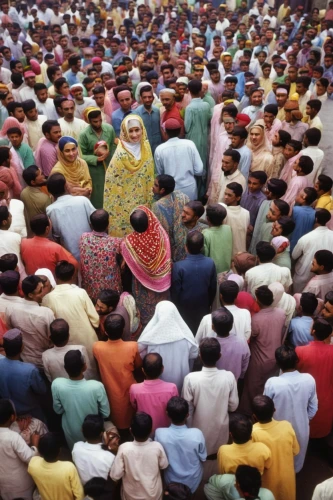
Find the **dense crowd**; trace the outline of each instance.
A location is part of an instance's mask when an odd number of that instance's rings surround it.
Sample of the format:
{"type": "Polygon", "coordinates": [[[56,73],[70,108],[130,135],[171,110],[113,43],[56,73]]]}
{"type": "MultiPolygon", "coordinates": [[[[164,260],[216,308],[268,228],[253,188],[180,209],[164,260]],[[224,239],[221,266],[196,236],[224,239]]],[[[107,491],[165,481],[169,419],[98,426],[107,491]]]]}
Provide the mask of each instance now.
{"type": "Polygon", "coordinates": [[[312,476],[308,496],[296,492],[296,478],[311,452],[332,468],[333,386],[333,183],[329,161],[323,162],[321,109],[333,100],[333,0],[322,10],[294,0],[229,0],[223,5],[214,0],[110,0],[21,3],[0,1],[0,500],[201,500],[297,500],[333,500],[333,477],[321,483],[312,476]]]}

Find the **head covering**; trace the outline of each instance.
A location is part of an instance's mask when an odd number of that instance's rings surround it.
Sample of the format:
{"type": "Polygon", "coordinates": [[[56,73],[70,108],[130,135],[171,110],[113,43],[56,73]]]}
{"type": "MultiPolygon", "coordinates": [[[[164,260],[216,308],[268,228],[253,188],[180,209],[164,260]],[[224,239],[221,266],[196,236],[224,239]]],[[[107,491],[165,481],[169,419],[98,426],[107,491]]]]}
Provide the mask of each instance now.
{"type": "Polygon", "coordinates": [[[42,74],[41,73],[41,67],[39,63],[36,60],[32,59],[29,62],[31,69],[34,74],[33,76],[42,74]]]}
{"type": "Polygon", "coordinates": [[[185,339],[189,341],[192,345],[196,345],[193,334],[179,313],[175,305],[169,301],[161,301],[156,306],[154,317],[149,322],[143,331],[138,341],[140,351],[140,346],[144,347],[148,345],[158,345],[170,343],[185,339]]]}
{"type": "Polygon", "coordinates": [[[160,96],[163,93],[168,93],[173,95],[177,92],[173,89],[169,88],[165,88],[160,90],[160,96]]]}
{"type": "Polygon", "coordinates": [[[133,274],[144,287],[156,292],[163,292],[169,289],[171,285],[171,254],[169,238],[166,232],[155,215],[146,206],[140,205],[137,209],[145,212],[148,218],[148,229],[143,233],[133,232],[122,240],[121,246],[122,254],[128,266],[133,274]]]}
{"type": "Polygon", "coordinates": [[[60,138],[60,139],[56,148],[58,161],[54,167],[51,173],[59,173],[63,174],[67,181],[74,185],[82,187],[91,187],[91,180],[89,172],[87,166],[86,162],[77,155],[76,159],[72,162],[68,161],[64,156],[63,152],[65,145],[71,143],[78,147],[78,142],[72,137],[68,136],[64,136],[60,138]]]}
{"type": "Polygon", "coordinates": [[[186,85],[187,86],[188,86],[189,81],[188,77],[179,77],[176,82],[177,83],[181,83],[186,85]]]}
{"type": "Polygon", "coordinates": [[[115,72],[115,75],[118,75],[123,72],[126,72],[127,70],[126,66],[122,65],[118,66],[118,67],[115,72]]]}
{"type": "Polygon", "coordinates": [[[79,88],[83,90],[84,88],[83,84],[79,83],[76,83],[70,86],[70,90],[72,90],[76,88],[79,88]]]}
{"type": "Polygon", "coordinates": [[[244,285],[244,279],[242,276],[233,273],[228,276],[227,281],[232,281],[236,282],[239,287],[240,292],[243,289],[244,285]]]}
{"type": "Polygon", "coordinates": [[[56,287],[56,282],[52,273],[49,269],[45,268],[39,268],[35,273],[35,275],[40,276],[45,276],[48,278],[53,289],[56,287]]]}
{"type": "Polygon", "coordinates": [[[93,57],[92,60],[92,64],[98,64],[102,63],[102,59],[99,57],[93,57]]]}
{"type": "Polygon", "coordinates": [[[95,106],[89,106],[83,111],[83,115],[84,117],[86,122],[89,122],[88,118],[90,113],[94,111],[98,111],[101,112],[101,109],[99,107],[95,106]]]}
{"type": "Polygon", "coordinates": [[[251,118],[246,114],[242,113],[238,113],[236,116],[236,118],[238,125],[245,126],[245,127],[250,124],[251,120],[251,118]]]}
{"type": "Polygon", "coordinates": [[[301,111],[297,109],[293,110],[291,112],[292,121],[293,120],[301,121],[303,119],[303,115],[301,111]]]}
{"type": "Polygon", "coordinates": [[[15,118],[10,116],[11,117],[6,118],[4,122],[0,131],[0,138],[2,138],[6,137],[7,133],[10,128],[16,127],[20,129],[23,135],[27,132],[26,131],[23,125],[15,118]]]}
{"type": "Polygon", "coordinates": [[[163,124],[165,129],[175,130],[176,129],[180,129],[181,127],[181,123],[177,120],[174,118],[169,118],[163,124]]]}
{"type": "Polygon", "coordinates": [[[287,89],[286,89],[282,87],[278,87],[276,90],[276,93],[278,93],[278,92],[282,94],[288,94],[288,93],[287,89]]]}
{"type": "Polygon", "coordinates": [[[36,76],[34,72],[30,70],[25,72],[24,73],[24,78],[34,77],[36,76]]]}
{"type": "Polygon", "coordinates": [[[273,282],[268,287],[273,294],[273,302],[271,307],[277,307],[284,310],[286,317],[286,324],[288,325],[294,314],[296,307],[296,302],[295,298],[290,295],[286,293],[282,284],[278,282],[273,282]]]}
{"type": "Polygon", "coordinates": [[[237,271],[241,274],[245,274],[247,270],[251,269],[252,268],[256,265],[256,257],[253,255],[247,252],[243,252],[235,255],[233,259],[234,265],[237,271]]]}
{"type": "Polygon", "coordinates": [[[282,244],[287,243],[287,245],[288,247],[290,243],[288,239],[289,238],[287,238],[283,236],[276,236],[278,237],[274,237],[271,241],[271,245],[275,248],[276,251],[280,248],[282,244]]]}
{"type": "Polygon", "coordinates": [[[61,137],[58,143],[58,145],[59,149],[62,153],[66,144],[71,143],[75,144],[76,147],[78,147],[78,142],[72,137],[68,136],[65,136],[61,137]]]}
{"type": "Polygon", "coordinates": [[[297,101],[295,100],[288,100],[284,105],[284,110],[286,110],[290,111],[299,109],[299,106],[297,101]]]}
{"type": "Polygon", "coordinates": [[[4,334],[3,339],[7,341],[12,341],[20,339],[22,339],[22,333],[18,328],[14,328],[9,330],[4,334]]]}
{"type": "Polygon", "coordinates": [[[153,88],[151,84],[148,82],[140,82],[137,86],[137,87],[135,91],[135,100],[139,103],[141,102],[141,98],[140,93],[141,88],[145,87],[146,86],[150,87],[151,89],[153,88]]]}
{"type": "Polygon", "coordinates": [[[19,199],[22,188],[19,182],[16,170],[12,164],[9,168],[4,166],[0,166],[0,181],[4,182],[7,186],[9,190],[10,194],[10,197],[18,198],[19,199]]]}
{"type": "Polygon", "coordinates": [[[20,276],[18,272],[9,270],[10,271],[6,271],[0,274],[0,286],[5,285],[17,285],[19,284],[20,276]]]}
{"type": "Polygon", "coordinates": [[[126,121],[125,125],[126,129],[126,141],[124,137],[123,142],[123,143],[128,151],[134,156],[135,160],[139,161],[141,158],[141,141],[139,142],[132,142],[129,136],[129,132],[130,128],[135,127],[139,127],[143,130],[142,122],[134,115],[130,115],[126,121]]]}

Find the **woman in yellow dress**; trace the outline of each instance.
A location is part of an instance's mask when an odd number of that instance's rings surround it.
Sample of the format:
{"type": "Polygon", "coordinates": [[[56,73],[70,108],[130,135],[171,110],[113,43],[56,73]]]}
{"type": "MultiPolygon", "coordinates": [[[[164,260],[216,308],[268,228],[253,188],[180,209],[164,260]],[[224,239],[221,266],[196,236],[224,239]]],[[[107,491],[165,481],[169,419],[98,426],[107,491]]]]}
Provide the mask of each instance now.
{"type": "Polygon", "coordinates": [[[90,197],[92,190],[92,181],[86,161],[85,161],[79,157],[78,142],[72,137],[68,136],[64,136],[58,141],[57,152],[58,161],[53,168],[50,174],[59,173],[63,174],[66,179],[70,194],[90,197]]]}
{"type": "Polygon", "coordinates": [[[132,228],[130,224],[130,215],[135,208],[139,205],[145,205],[150,207],[153,197],[152,189],[154,180],[154,164],[151,150],[146,131],[141,118],[133,114],[129,114],[122,122],[119,142],[106,172],[104,192],[104,209],[110,214],[110,222],[109,231],[110,235],[118,237],[124,237],[132,232],[132,228]]]}

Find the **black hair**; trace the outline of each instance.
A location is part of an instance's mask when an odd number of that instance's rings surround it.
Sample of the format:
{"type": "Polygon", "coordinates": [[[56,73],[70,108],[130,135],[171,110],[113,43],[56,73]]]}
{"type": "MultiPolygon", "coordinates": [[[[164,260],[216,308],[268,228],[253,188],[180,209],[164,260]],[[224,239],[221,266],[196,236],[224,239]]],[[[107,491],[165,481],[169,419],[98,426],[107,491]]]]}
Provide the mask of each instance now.
{"type": "Polygon", "coordinates": [[[84,492],[86,496],[95,500],[103,500],[107,498],[111,498],[109,493],[107,493],[107,480],[101,477],[94,477],[85,483],[84,488],[84,492]],[[108,496],[104,497],[105,492],[108,496]]]}
{"type": "Polygon", "coordinates": [[[144,92],[152,92],[153,94],[153,89],[150,85],[146,85],[140,88],[140,95],[141,97],[144,92]]]}
{"type": "Polygon", "coordinates": [[[50,194],[51,193],[54,197],[58,197],[64,194],[65,192],[66,179],[63,174],[57,173],[56,173],[47,178],[47,188],[50,194]]]}
{"type": "Polygon", "coordinates": [[[288,131],[282,130],[280,129],[278,132],[280,140],[280,145],[283,147],[285,147],[287,143],[289,143],[291,140],[291,136],[288,131]]]}
{"type": "Polygon", "coordinates": [[[228,309],[224,307],[220,307],[212,313],[212,323],[214,327],[214,331],[215,331],[218,337],[224,337],[228,336],[233,326],[234,320],[232,313],[228,309]]]}
{"type": "Polygon", "coordinates": [[[219,285],[219,292],[222,297],[223,301],[227,303],[228,304],[233,304],[237,297],[240,290],[238,284],[234,281],[230,280],[226,280],[219,285]]]}
{"type": "Polygon", "coordinates": [[[197,95],[201,92],[202,88],[202,82],[199,80],[194,79],[190,81],[188,85],[188,89],[192,94],[197,95]]]}
{"type": "Polygon", "coordinates": [[[292,139],[286,144],[292,147],[297,153],[301,151],[302,149],[302,143],[299,141],[292,139]]]}
{"type": "MultiPolygon", "coordinates": [[[[58,90],[62,87],[61,86],[65,84],[66,83],[68,83],[66,79],[67,78],[61,77],[57,79],[56,79],[53,84],[55,89],[58,90]]],[[[68,99],[66,98],[66,100],[70,100],[68,99]]]]}
{"type": "Polygon", "coordinates": [[[319,190],[325,191],[324,192],[324,193],[328,192],[332,190],[333,180],[329,176],[322,174],[318,176],[317,181],[317,182],[319,186],[319,190]]]}
{"type": "Polygon", "coordinates": [[[12,253],[8,253],[3,255],[0,257],[0,273],[3,273],[7,271],[13,271],[17,268],[18,262],[18,258],[16,254],[12,253]]]}
{"type": "Polygon", "coordinates": [[[15,109],[20,108],[24,109],[23,108],[22,104],[23,103],[19,102],[12,101],[7,104],[7,110],[10,115],[13,114],[14,114],[15,109]]]}
{"type": "Polygon", "coordinates": [[[237,444],[244,444],[248,442],[251,438],[252,432],[252,423],[251,419],[247,416],[239,413],[232,413],[230,416],[229,426],[229,430],[233,437],[233,441],[237,444]]]}
{"type": "Polygon", "coordinates": [[[50,338],[52,342],[55,346],[60,346],[66,342],[69,338],[69,325],[66,320],[62,319],[63,318],[58,318],[53,321],[50,325],[50,338]]]}
{"type": "Polygon", "coordinates": [[[220,344],[216,338],[212,337],[208,337],[203,339],[200,343],[199,347],[200,353],[201,358],[204,364],[209,367],[215,366],[220,357],[221,352],[221,348],[220,344]]]}
{"type": "Polygon", "coordinates": [[[6,424],[12,415],[15,415],[15,410],[12,403],[9,399],[0,399],[0,425],[2,425],[6,424]]]}
{"type": "Polygon", "coordinates": [[[322,105],[322,102],[318,99],[309,99],[311,100],[307,101],[306,105],[313,109],[314,109],[318,114],[321,109],[322,105]]]}
{"type": "Polygon", "coordinates": [[[159,186],[160,189],[164,189],[165,190],[165,194],[167,195],[173,192],[175,188],[175,180],[171,175],[165,174],[161,174],[156,177],[156,178],[158,182],[159,186]]]}
{"type": "Polygon", "coordinates": [[[278,367],[283,371],[295,369],[299,359],[295,350],[292,346],[282,345],[276,349],[275,353],[275,357],[278,367]]]}
{"type": "Polygon", "coordinates": [[[202,249],[204,245],[204,238],[201,232],[195,230],[188,233],[187,236],[186,240],[186,244],[188,251],[191,255],[195,255],[200,254],[202,249]]]}
{"type": "Polygon", "coordinates": [[[10,148],[6,146],[0,146],[0,165],[3,165],[5,161],[7,161],[9,160],[9,156],[10,148]]]}
{"type": "Polygon", "coordinates": [[[82,426],[82,434],[86,440],[95,440],[100,437],[104,430],[104,421],[101,415],[97,414],[88,414],[84,419],[82,426]]]}
{"type": "Polygon", "coordinates": [[[326,273],[328,273],[332,272],[333,268],[333,255],[331,251],[327,250],[319,250],[314,254],[314,258],[315,258],[319,266],[324,266],[324,269],[326,273]]]}
{"type": "Polygon", "coordinates": [[[308,89],[310,85],[312,80],[311,79],[309,76],[301,76],[296,78],[296,84],[301,83],[307,89],[308,89]]]}
{"type": "Polygon", "coordinates": [[[151,416],[144,412],[137,412],[134,416],[131,425],[131,431],[135,439],[143,439],[148,438],[152,430],[152,424],[153,424],[151,416]]]}
{"type": "Polygon", "coordinates": [[[136,209],[131,213],[130,218],[130,222],[134,230],[139,233],[144,233],[148,228],[149,222],[147,214],[142,210],[140,209],[136,209]]]}
{"type": "Polygon", "coordinates": [[[321,341],[322,341],[329,337],[332,333],[332,327],[326,320],[321,318],[317,318],[315,322],[314,320],[313,326],[312,328],[315,333],[316,338],[321,341]]]}
{"type": "Polygon", "coordinates": [[[235,182],[233,182],[226,185],[226,187],[234,193],[236,197],[241,197],[243,193],[243,188],[240,183],[235,182]]]}
{"type": "Polygon", "coordinates": [[[109,214],[106,210],[102,209],[97,209],[90,215],[90,219],[91,225],[94,231],[99,232],[106,232],[109,222],[109,214]]]}
{"type": "Polygon", "coordinates": [[[155,353],[151,352],[153,353],[146,354],[142,362],[142,367],[145,373],[149,379],[156,379],[161,375],[163,367],[163,361],[161,356],[159,353],[155,353]]]}
{"type": "Polygon", "coordinates": [[[302,155],[299,159],[298,161],[299,165],[302,170],[302,172],[306,175],[310,174],[313,170],[314,163],[311,157],[302,155]]]}
{"type": "Polygon", "coordinates": [[[9,277],[7,273],[7,271],[3,272],[0,275],[0,285],[2,289],[2,292],[7,295],[11,295],[17,292],[19,283],[20,281],[20,274],[16,271],[15,270],[10,272],[11,275],[9,279],[9,277]]]}
{"type": "Polygon", "coordinates": [[[47,462],[55,462],[59,455],[61,447],[60,445],[60,441],[55,433],[48,432],[48,433],[41,436],[39,442],[38,447],[38,451],[41,457],[47,462]]]}
{"type": "Polygon", "coordinates": [[[257,395],[253,400],[251,405],[253,413],[259,422],[265,423],[271,420],[275,411],[274,404],[273,400],[269,397],[265,395],[257,395]]]}
{"type": "Polygon", "coordinates": [[[36,275],[28,275],[22,282],[22,290],[25,296],[27,296],[35,291],[39,283],[43,283],[40,277],[36,275]]]}
{"type": "Polygon", "coordinates": [[[167,404],[166,410],[169,417],[173,423],[178,424],[182,423],[186,418],[189,412],[189,405],[187,401],[183,398],[178,396],[173,396],[175,397],[170,398],[167,404]]]}
{"type": "Polygon", "coordinates": [[[105,331],[107,335],[110,340],[117,340],[121,338],[125,327],[125,321],[123,317],[119,314],[114,313],[110,313],[106,318],[104,324],[105,331]]]}
{"type": "Polygon", "coordinates": [[[70,281],[73,277],[75,273],[75,266],[69,262],[65,260],[61,260],[56,264],[55,271],[55,277],[63,282],[67,282],[70,281]]]}
{"type": "Polygon", "coordinates": [[[108,289],[104,289],[99,292],[98,298],[101,302],[109,307],[111,307],[116,308],[119,302],[120,298],[120,294],[116,290],[108,289]]]}
{"type": "Polygon", "coordinates": [[[316,209],[315,214],[315,221],[321,226],[326,226],[327,222],[329,222],[331,219],[331,213],[326,209],[316,209]]]}
{"type": "Polygon", "coordinates": [[[205,211],[205,209],[201,201],[191,201],[187,203],[186,204],[185,206],[191,209],[198,218],[202,217],[205,211]]]}
{"type": "Polygon", "coordinates": [[[58,122],[59,121],[53,120],[46,120],[42,125],[42,131],[45,136],[46,133],[50,133],[53,127],[58,126],[60,126],[58,122]]]}
{"type": "Polygon", "coordinates": [[[262,186],[266,184],[268,176],[267,175],[264,171],[256,171],[252,172],[249,172],[249,178],[253,178],[259,181],[262,186]]]}
{"type": "Polygon", "coordinates": [[[35,215],[30,221],[30,227],[32,232],[37,236],[42,236],[50,225],[50,223],[49,219],[46,214],[42,214],[35,215]]]}
{"type": "Polygon", "coordinates": [[[246,465],[238,465],[235,475],[237,483],[242,491],[247,493],[247,500],[253,500],[259,498],[259,493],[261,486],[261,474],[257,468],[246,465]]]}
{"type": "Polygon", "coordinates": [[[267,104],[264,108],[264,112],[266,112],[272,114],[276,117],[278,113],[278,106],[274,104],[267,104]]]}
{"type": "Polygon", "coordinates": [[[228,104],[228,105],[223,107],[223,112],[228,112],[228,113],[231,117],[236,118],[238,113],[238,111],[237,107],[233,104],[228,104]]]}
{"type": "Polygon", "coordinates": [[[273,200],[274,205],[277,207],[280,212],[281,216],[286,216],[288,215],[290,211],[290,207],[288,203],[283,200],[279,199],[275,200],[273,200]]]}
{"type": "Polygon", "coordinates": [[[85,361],[83,356],[80,350],[74,350],[74,349],[67,352],[64,357],[64,367],[66,371],[70,378],[74,378],[79,376],[80,375],[85,364],[85,361]]]}
{"type": "Polygon", "coordinates": [[[321,136],[321,131],[317,128],[310,128],[305,131],[305,134],[304,134],[308,141],[309,145],[314,146],[318,146],[319,142],[320,144],[321,136]]]}
{"type": "Polygon", "coordinates": [[[53,66],[49,66],[46,70],[47,76],[50,81],[52,81],[53,77],[56,73],[56,72],[61,70],[61,68],[60,67],[56,65],[51,65],[53,66]]]}
{"type": "Polygon", "coordinates": [[[8,220],[10,213],[7,206],[0,206],[0,224],[1,226],[3,222],[8,220]]]}
{"type": "Polygon", "coordinates": [[[238,150],[229,148],[228,149],[224,151],[223,155],[231,157],[234,162],[239,163],[241,159],[241,156],[238,150]]]}
{"type": "Polygon", "coordinates": [[[268,191],[279,198],[283,196],[286,192],[288,187],[287,183],[284,180],[275,178],[271,178],[267,183],[267,185],[268,191]]]}
{"type": "Polygon", "coordinates": [[[286,216],[281,216],[277,221],[282,227],[282,236],[288,236],[293,232],[295,228],[295,224],[294,220],[290,217],[286,216]]]}
{"type": "Polygon", "coordinates": [[[305,188],[304,189],[305,197],[305,201],[307,205],[312,205],[312,204],[317,198],[317,193],[314,187],[307,187],[305,188]]]}
{"type": "Polygon", "coordinates": [[[18,135],[22,136],[22,132],[20,128],[18,127],[12,127],[10,128],[9,128],[7,132],[7,136],[14,134],[18,134],[18,135]]]}
{"type": "Polygon", "coordinates": [[[241,138],[242,139],[247,139],[248,135],[248,132],[245,127],[239,126],[235,126],[232,132],[232,136],[237,136],[241,138]]]}
{"type": "Polygon", "coordinates": [[[22,335],[21,335],[14,338],[16,339],[10,340],[6,338],[3,338],[3,346],[5,353],[7,357],[14,357],[21,353],[23,343],[23,339],[22,335]]]}
{"type": "Polygon", "coordinates": [[[271,306],[274,300],[274,297],[272,292],[267,285],[263,285],[259,287],[255,290],[255,294],[258,301],[262,304],[266,306],[271,306]]]}
{"type": "Polygon", "coordinates": [[[206,207],[206,215],[213,227],[214,226],[221,226],[223,222],[227,215],[227,212],[225,208],[221,204],[217,203],[215,204],[211,204],[206,207]]]}
{"type": "Polygon", "coordinates": [[[34,86],[34,92],[36,93],[41,90],[47,90],[47,86],[45,84],[41,83],[36,83],[34,86]]]}
{"type": "Polygon", "coordinates": [[[80,63],[81,59],[79,55],[74,54],[70,56],[68,60],[68,63],[70,67],[76,65],[79,61],[80,63]]]}
{"type": "Polygon", "coordinates": [[[300,301],[300,305],[304,314],[311,316],[314,314],[318,306],[318,300],[315,295],[314,293],[308,292],[304,292],[301,294],[300,301]]]}

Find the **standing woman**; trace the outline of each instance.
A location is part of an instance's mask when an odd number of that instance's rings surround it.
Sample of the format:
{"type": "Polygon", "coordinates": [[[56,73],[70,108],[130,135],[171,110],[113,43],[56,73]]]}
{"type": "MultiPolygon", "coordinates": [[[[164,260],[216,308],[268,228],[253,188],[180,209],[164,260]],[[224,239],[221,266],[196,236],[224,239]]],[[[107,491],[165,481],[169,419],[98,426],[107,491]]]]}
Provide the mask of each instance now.
{"type": "Polygon", "coordinates": [[[104,208],[109,214],[111,218],[111,223],[109,228],[109,232],[112,236],[121,237],[125,236],[131,232],[130,216],[134,208],[140,205],[150,205],[152,201],[152,189],[154,181],[154,166],[152,154],[146,131],[141,118],[138,116],[130,114],[122,120],[120,138],[115,153],[112,158],[106,173],[104,192],[104,208]]]}
{"type": "Polygon", "coordinates": [[[274,165],[274,159],[272,154],[270,151],[270,147],[267,141],[265,134],[264,124],[263,120],[259,120],[250,128],[249,140],[247,143],[247,145],[252,152],[252,161],[250,169],[251,173],[252,172],[260,170],[264,171],[269,177],[274,165]]]}
{"type": "Polygon", "coordinates": [[[71,195],[84,196],[90,198],[92,190],[92,182],[87,163],[79,157],[78,142],[73,137],[67,136],[60,137],[57,147],[57,153],[58,161],[53,168],[50,174],[50,176],[56,173],[60,173],[64,176],[71,195]]]}

